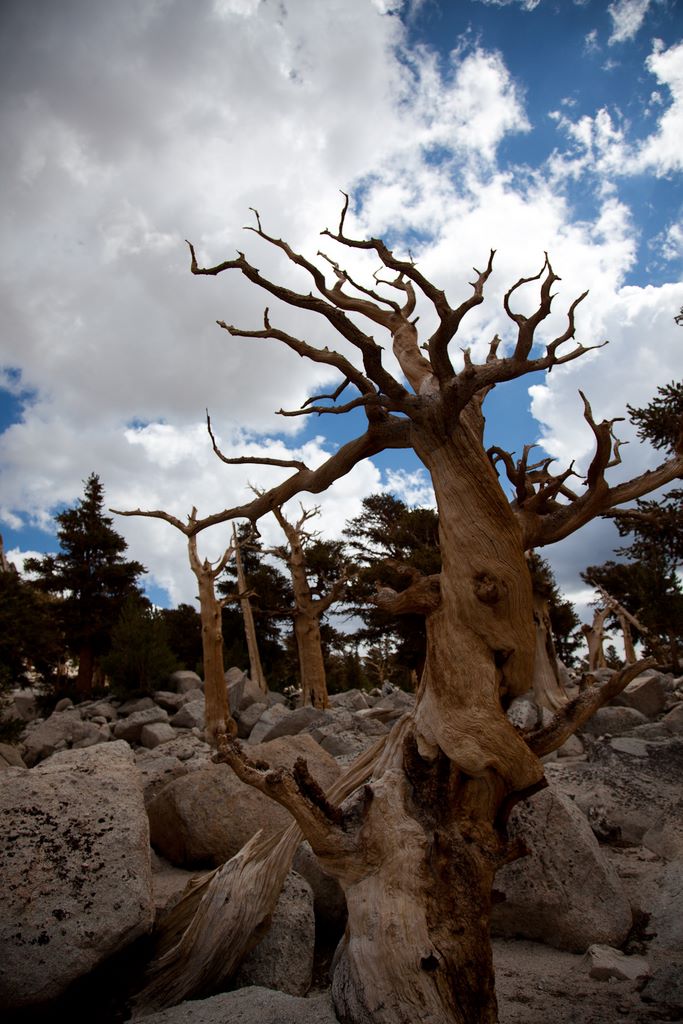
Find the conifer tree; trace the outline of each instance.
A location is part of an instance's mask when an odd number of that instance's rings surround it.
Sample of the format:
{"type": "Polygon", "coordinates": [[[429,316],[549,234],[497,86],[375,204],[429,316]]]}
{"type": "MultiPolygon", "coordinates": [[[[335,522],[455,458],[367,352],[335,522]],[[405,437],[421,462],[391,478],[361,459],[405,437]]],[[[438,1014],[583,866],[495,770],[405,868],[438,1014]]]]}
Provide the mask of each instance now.
{"type": "Polygon", "coordinates": [[[103,513],[104,491],[98,474],[92,473],[85,482],[84,496],[78,500],[77,506],[56,515],[60,552],[26,561],[26,569],[37,574],[36,584],[42,591],[60,596],[59,616],[67,648],[72,656],[78,659],[77,691],[84,696],[92,691],[94,673],[99,660],[109,649],[112,629],[128,596],[138,592],[137,580],[146,570],[141,563],[124,559],[128,543],[112,527],[112,519],[103,513]]]}

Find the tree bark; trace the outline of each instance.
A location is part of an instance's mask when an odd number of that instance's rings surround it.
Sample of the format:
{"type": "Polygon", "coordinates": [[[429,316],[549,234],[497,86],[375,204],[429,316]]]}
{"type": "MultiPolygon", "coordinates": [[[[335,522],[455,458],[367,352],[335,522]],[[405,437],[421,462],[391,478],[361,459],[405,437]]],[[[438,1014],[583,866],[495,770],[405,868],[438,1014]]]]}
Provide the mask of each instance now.
{"type": "Polygon", "coordinates": [[[357,842],[350,858],[326,858],[324,849],[316,849],[326,870],[337,875],[346,891],[349,916],[346,934],[335,963],[333,993],[339,1020],[356,1024],[495,1024],[497,1014],[489,932],[492,885],[496,869],[512,856],[505,837],[505,821],[514,802],[543,785],[543,766],[505,716],[508,700],[532,687],[535,642],[531,582],[517,525],[486,460],[478,454],[476,419],[449,439],[427,431],[414,445],[431,472],[438,504],[443,562],[440,604],[427,618],[427,657],[413,720],[398,731],[370,782],[342,807],[347,835],[355,821],[357,842]]]}
{"type": "Polygon", "coordinates": [[[236,733],[229,711],[223,656],[222,609],[220,601],[216,598],[213,580],[204,576],[198,576],[202,638],[203,662],[205,689],[206,730],[214,743],[219,730],[224,729],[236,733]],[[230,730],[230,723],[234,728],[230,730]]]}
{"type": "Polygon", "coordinates": [[[553,639],[547,600],[542,595],[534,593],[533,600],[536,641],[533,686],[535,702],[540,706],[555,711],[562,707],[567,701],[567,696],[560,682],[556,650],[553,639]]]}
{"type": "Polygon", "coordinates": [[[331,604],[337,590],[333,587],[325,599],[315,599],[311,591],[306,570],[306,560],[302,541],[304,524],[316,511],[305,511],[296,525],[286,519],[280,508],[276,508],[273,513],[287,538],[288,550],[286,558],[291,577],[294,599],[293,623],[299,663],[303,705],[311,704],[319,708],[327,708],[328,698],[320,629],[320,619],[331,604]]]}
{"type": "Polygon", "coordinates": [[[237,735],[237,726],[231,716],[229,707],[223,657],[222,612],[222,603],[217,597],[215,591],[215,581],[223,570],[232,551],[229,547],[214,567],[208,560],[201,560],[198,555],[196,535],[188,538],[188,550],[190,565],[197,581],[199,593],[205,694],[205,727],[210,743],[216,747],[220,735],[237,735]]]}
{"type": "Polygon", "coordinates": [[[248,594],[239,545],[237,541],[236,531],[233,526],[233,541],[234,545],[240,602],[243,618],[250,665],[250,678],[256,683],[263,694],[267,694],[268,688],[261,663],[252,608],[248,594]]]}
{"type": "Polygon", "coordinates": [[[589,665],[589,671],[595,671],[606,667],[606,661],[603,646],[605,620],[609,613],[609,607],[595,609],[592,625],[584,624],[582,630],[585,636],[589,655],[588,661],[589,665]]]}
{"type": "Polygon", "coordinates": [[[322,709],[328,707],[328,699],[325,668],[323,658],[319,619],[315,614],[306,614],[299,612],[294,615],[294,629],[299,661],[303,705],[311,704],[315,707],[322,709]]]}

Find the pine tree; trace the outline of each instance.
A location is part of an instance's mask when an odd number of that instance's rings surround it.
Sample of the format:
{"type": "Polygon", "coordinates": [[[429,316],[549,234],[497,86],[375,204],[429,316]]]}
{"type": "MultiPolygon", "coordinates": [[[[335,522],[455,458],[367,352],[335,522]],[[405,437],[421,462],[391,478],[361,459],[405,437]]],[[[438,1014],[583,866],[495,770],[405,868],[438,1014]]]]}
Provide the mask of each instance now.
{"type": "Polygon", "coordinates": [[[77,690],[82,696],[92,692],[94,671],[100,659],[110,648],[111,632],[127,596],[138,593],[137,580],[146,570],[140,562],[125,560],[127,541],[111,527],[113,520],[103,513],[104,493],[98,474],[92,473],[85,482],[84,495],[75,507],[59,513],[55,518],[59,526],[57,533],[61,551],[26,561],[26,569],[37,574],[36,584],[42,591],[60,596],[59,615],[67,647],[72,656],[78,658],[77,690]]]}
{"type": "Polygon", "coordinates": [[[388,493],[380,493],[364,498],[360,515],[348,521],[343,532],[354,559],[365,567],[350,583],[348,610],[362,619],[364,626],[357,635],[358,639],[384,652],[383,657],[389,657],[391,680],[408,689],[412,689],[413,672],[420,673],[425,660],[426,634],[424,616],[410,612],[398,615],[386,612],[372,603],[378,587],[388,587],[399,592],[407,588],[415,574],[428,577],[439,572],[441,567],[438,533],[438,516],[433,508],[411,508],[403,501],[388,493]]]}
{"type": "Polygon", "coordinates": [[[168,643],[164,616],[161,612],[152,608],[147,600],[131,593],[126,599],[111,634],[111,650],[103,659],[103,667],[111,681],[112,691],[121,695],[149,693],[161,688],[170,674],[178,668],[178,663],[168,643]]]}

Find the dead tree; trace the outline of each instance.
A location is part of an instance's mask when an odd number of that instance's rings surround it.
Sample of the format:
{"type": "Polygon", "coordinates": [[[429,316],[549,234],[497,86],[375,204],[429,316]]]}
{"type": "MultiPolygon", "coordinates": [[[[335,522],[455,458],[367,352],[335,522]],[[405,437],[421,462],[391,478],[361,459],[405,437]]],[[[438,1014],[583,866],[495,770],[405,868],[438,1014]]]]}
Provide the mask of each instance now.
{"type": "MultiPolygon", "coordinates": [[[[187,536],[189,563],[197,581],[200,607],[203,665],[205,692],[205,729],[210,742],[215,746],[219,736],[236,735],[237,727],[229,709],[223,655],[222,609],[227,600],[218,598],[215,591],[215,583],[233,555],[234,547],[230,545],[215,563],[200,558],[197,548],[197,532],[192,528],[197,522],[197,509],[193,508],[186,525],[165,513],[156,513],[177,527],[187,536]]],[[[132,514],[121,510],[111,510],[121,515],[132,514]]]]}
{"type": "Polygon", "coordinates": [[[291,577],[294,603],[292,618],[299,662],[302,702],[320,708],[328,707],[328,698],[320,626],[322,617],[340,597],[345,588],[348,577],[344,574],[329,585],[329,589],[324,593],[315,594],[308,579],[305,543],[308,535],[304,525],[318,513],[318,509],[304,510],[295,524],[286,519],[281,508],[273,508],[273,513],[287,539],[287,548],[271,550],[287,563],[291,577]]]}
{"type": "MultiPolygon", "coordinates": [[[[339,448],[316,470],[290,461],[291,474],[281,483],[242,506],[224,509],[192,525],[194,531],[240,516],[254,521],[303,491],[319,494],[362,460],[388,448],[413,448],[431,475],[438,509],[442,570],[436,584],[417,582],[396,596],[401,605],[426,614],[427,654],[414,711],[397,723],[364,783],[340,799],[326,799],[302,772],[270,771],[249,765],[235,745],[224,754],[241,777],[289,809],[323,866],[345,888],[349,917],[345,936],[335,959],[332,993],[339,1018],[351,1024],[414,1024],[493,1024],[497,1019],[489,929],[493,879],[499,866],[521,853],[507,841],[506,823],[513,805],[545,785],[541,758],[559,745],[644,667],[641,662],[587,688],[557,711],[547,726],[523,736],[506,717],[507,704],[532,686],[535,644],[532,589],[524,551],[562,540],[605,511],[654,490],[683,473],[683,454],[678,453],[653,470],[611,487],[605,473],[619,456],[610,421],[596,422],[584,397],[584,416],[595,437],[595,452],[583,483],[569,488],[573,467],[554,475],[548,459],[530,466],[527,449],[519,462],[504,450],[485,451],[483,401],[493,386],[579,359],[588,349],[574,342],[576,309],[583,296],[571,303],[565,329],[556,337],[539,343],[535,334],[551,312],[552,290],[558,279],[547,258],[539,274],[516,282],[503,298],[504,309],[516,330],[509,352],[494,338],[482,363],[466,348],[458,368],[451,345],[466,314],[482,302],[494,255],[476,275],[471,294],[455,307],[410,259],[400,259],[380,239],[355,240],[345,233],[347,199],[337,230],[322,233],[339,247],[375,255],[383,266],[369,285],[357,282],[327,254],[316,263],[264,231],[257,213],[254,232],[310,278],[312,291],[296,291],[268,279],[242,254],[214,266],[201,267],[191,247],[193,274],[213,276],[236,273],[284,304],[315,314],[342,335],[357,359],[290,334],[272,324],[267,310],[259,330],[219,323],[233,337],[276,340],[299,355],[338,371],[342,382],[332,396],[318,396],[288,415],[333,414],[361,408],[368,424],[362,434],[339,448]],[[437,325],[430,337],[421,339],[415,314],[417,291],[432,306],[437,325]],[[539,304],[530,315],[517,312],[513,304],[519,288],[539,281],[539,304]],[[376,333],[389,338],[402,376],[389,373],[376,333]],[[501,463],[515,490],[509,501],[495,470],[501,463]],[[345,386],[353,390],[347,401],[338,401],[345,386]]],[[[205,900],[185,935],[195,935],[202,963],[210,899],[205,900]]],[[[250,895],[237,891],[231,897],[241,906],[250,895]]],[[[175,984],[188,957],[173,966],[175,984]]],[[[200,989],[212,972],[198,971],[200,989]]]]}
{"type": "Polygon", "coordinates": [[[597,606],[594,611],[592,624],[585,623],[581,628],[585,638],[588,649],[588,671],[592,672],[607,667],[603,645],[604,637],[605,621],[610,613],[610,609],[605,606],[597,606]]]}
{"type": "Polygon", "coordinates": [[[657,640],[643,624],[599,584],[592,583],[597,589],[606,608],[608,613],[612,613],[617,619],[622,632],[625,658],[626,663],[632,663],[636,661],[636,656],[631,627],[635,627],[641,635],[647,638],[653,647],[659,647],[657,640]]]}
{"type": "Polygon", "coordinates": [[[234,550],[238,584],[238,595],[242,612],[250,666],[250,678],[255,682],[262,693],[267,695],[268,689],[261,662],[253,612],[242,561],[240,545],[238,541],[236,529],[233,523],[233,546],[234,550]]]}

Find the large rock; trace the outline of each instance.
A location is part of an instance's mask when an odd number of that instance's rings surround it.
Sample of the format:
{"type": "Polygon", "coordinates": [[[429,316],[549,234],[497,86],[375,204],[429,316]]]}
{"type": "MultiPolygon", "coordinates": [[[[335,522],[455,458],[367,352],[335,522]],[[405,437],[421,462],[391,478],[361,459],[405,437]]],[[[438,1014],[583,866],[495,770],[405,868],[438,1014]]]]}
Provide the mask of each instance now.
{"type": "Polygon", "coordinates": [[[312,984],[315,937],[315,924],[312,889],[306,880],[295,872],[289,873],[273,914],[270,926],[264,937],[242,962],[234,981],[237,987],[257,985],[298,996],[305,996],[312,984]]]}
{"type": "Polygon", "coordinates": [[[109,734],[102,731],[101,727],[89,721],[84,721],[76,708],[71,708],[61,712],[55,712],[44,721],[30,724],[23,742],[25,763],[30,767],[35,765],[49,757],[57,751],[76,747],[77,749],[104,742],[109,738],[109,734]]]}
{"type": "Polygon", "coordinates": [[[245,686],[248,677],[246,672],[240,669],[234,667],[225,672],[224,676],[227,690],[229,708],[231,715],[234,715],[239,709],[243,699],[245,686]]]}
{"type": "Polygon", "coordinates": [[[653,946],[668,953],[683,954],[683,914],[680,910],[683,906],[683,860],[674,860],[665,866],[657,880],[656,886],[649,909],[651,914],[648,924],[648,931],[654,933],[653,946]]]}
{"type": "Polygon", "coordinates": [[[205,702],[202,696],[202,699],[197,699],[187,703],[172,717],[171,721],[172,727],[192,728],[203,729],[205,724],[205,702]]]}
{"type": "Polygon", "coordinates": [[[683,735],[683,703],[677,703],[664,717],[661,724],[673,735],[683,735]]]}
{"type": "Polygon", "coordinates": [[[660,673],[647,672],[639,676],[626,686],[615,702],[639,711],[648,718],[654,718],[664,710],[667,698],[667,690],[664,679],[660,673]]]}
{"type": "Polygon", "coordinates": [[[173,727],[167,722],[161,722],[146,724],[142,729],[140,735],[140,741],[141,745],[149,749],[153,749],[176,738],[176,733],[173,727]]]}
{"type": "Polygon", "coordinates": [[[39,714],[36,702],[35,694],[31,688],[20,688],[15,690],[11,694],[16,715],[25,722],[29,722],[35,720],[39,714]]]}
{"type": "Polygon", "coordinates": [[[562,759],[546,766],[546,775],[553,786],[572,798],[589,820],[596,834],[601,840],[640,847],[647,832],[660,827],[663,821],[680,818],[680,779],[683,775],[683,741],[673,738],[664,745],[647,744],[642,757],[637,758],[616,748],[614,742],[593,746],[590,761],[579,762],[562,759]]]}
{"type": "Polygon", "coordinates": [[[595,713],[582,728],[582,732],[592,735],[605,735],[620,736],[631,731],[635,727],[647,723],[647,717],[635,708],[625,706],[621,707],[606,706],[598,709],[595,713]]]}
{"type": "Polygon", "coordinates": [[[6,767],[27,767],[18,749],[13,745],[5,743],[0,743],[0,769],[6,767]]]}
{"type": "Polygon", "coordinates": [[[0,796],[0,871],[3,881],[3,908],[0,920],[0,1004],[7,1010],[36,1006],[56,999],[73,982],[152,927],[153,905],[148,828],[139,774],[127,743],[115,742],[77,751],[62,752],[32,770],[9,768],[4,773],[0,796]]]}
{"type": "Polygon", "coordinates": [[[135,752],[135,759],[140,771],[145,803],[148,806],[163,787],[176,778],[187,774],[189,770],[187,763],[180,760],[177,756],[171,755],[157,749],[146,749],[142,748],[135,752]]]}
{"type": "Polygon", "coordinates": [[[198,674],[194,672],[185,670],[177,670],[169,676],[168,682],[170,690],[179,693],[183,693],[191,690],[198,689],[203,690],[204,685],[198,674]]]}
{"type": "Polygon", "coordinates": [[[248,738],[262,714],[267,710],[268,706],[266,703],[256,702],[249,705],[235,714],[235,718],[238,728],[238,737],[244,739],[248,738]]]}
{"type": "Polygon", "coordinates": [[[636,955],[627,956],[620,950],[607,945],[595,944],[588,948],[584,961],[590,977],[603,981],[617,980],[622,981],[634,981],[639,978],[649,977],[651,971],[650,963],[644,958],[636,955]]]}
{"type": "Polygon", "coordinates": [[[266,710],[260,717],[250,733],[249,740],[249,744],[258,744],[264,742],[269,733],[273,730],[274,726],[293,714],[284,704],[275,703],[266,710]]]}
{"type": "MultiPolygon", "coordinates": [[[[268,835],[288,826],[292,820],[288,812],[257,790],[241,782],[227,765],[209,765],[188,775],[175,779],[162,789],[148,806],[152,843],[157,851],[173,864],[183,867],[215,866],[231,858],[255,832],[262,828],[268,835]]],[[[340,770],[333,758],[326,754],[310,736],[302,734],[246,748],[249,758],[264,761],[275,767],[284,766],[291,768],[299,757],[305,758],[312,776],[326,789],[334,782],[340,770]]]]}
{"type": "Polygon", "coordinates": [[[145,1024],[306,1024],[339,1024],[328,992],[308,998],[298,997],[256,986],[252,986],[202,1000],[192,1001],[144,1017],[145,1024]]]}
{"type": "Polygon", "coordinates": [[[585,818],[573,802],[560,793],[549,788],[515,807],[510,822],[510,834],[522,838],[530,851],[529,855],[503,867],[496,875],[495,889],[504,894],[504,901],[494,906],[492,927],[495,934],[507,937],[519,937],[540,941],[557,948],[583,953],[593,942],[617,946],[626,938],[632,923],[631,908],[616,873],[603,854],[585,818]]]}
{"type": "Polygon", "coordinates": [[[257,702],[270,704],[269,695],[263,692],[255,681],[250,678],[245,671],[236,667],[230,667],[225,674],[231,713],[244,710],[252,704],[257,702]]]}
{"type": "Polygon", "coordinates": [[[295,855],[293,865],[294,870],[306,879],[312,890],[313,894],[317,936],[327,941],[341,938],[347,918],[347,908],[344,892],[337,880],[322,869],[318,860],[308,842],[302,842],[295,855]]]}
{"type": "Polygon", "coordinates": [[[642,1000],[647,1003],[656,1003],[658,1011],[667,1011],[666,1016],[662,1013],[659,1019],[666,1020],[683,1020],[683,964],[668,964],[655,972],[648,980],[644,986],[641,995],[642,1000]]]}
{"type": "Polygon", "coordinates": [[[373,744],[378,736],[387,732],[390,727],[387,723],[392,721],[401,714],[395,708],[363,709],[355,713],[341,706],[329,708],[321,713],[322,717],[310,724],[305,730],[320,744],[323,749],[334,757],[349,761],[373,744]]]}
{"type": "Polygon", "coordinates": [[[325,712],[310,705],[300,707],[285,714],[280,710],[284,706],[277,704],[261,717],[265,720],[266,716],[276,716],[275,723],[268,730],[259,742],[268,742],[282,736],[295,735],[324,720],[326,716],[325,712]]]}
{"type": "Polygon", "coordinates": [[[166,711],[154,705],[141,711],[136,711],[121,720],[116,722],[113,728],[114,736],[130,743],[140,743],[141,732],[145,726],[168,721],[168,715],[166,711]]]}
{"type": "Polygon", "coordinates": [[[353,689],[336,694],[330,695],[329,700],[330,707],[341,707],[351,711],[358,711],[367,708],[371,706],[367,696],[363,691],[356,689],[353,689]]]}
{"type": "Polygon", "coordinates": [[[182,706],[186,702],[185,695],[170,691],[155,691],[153,695],[154,702],[170,714],[176,713],[182,706]]]}

